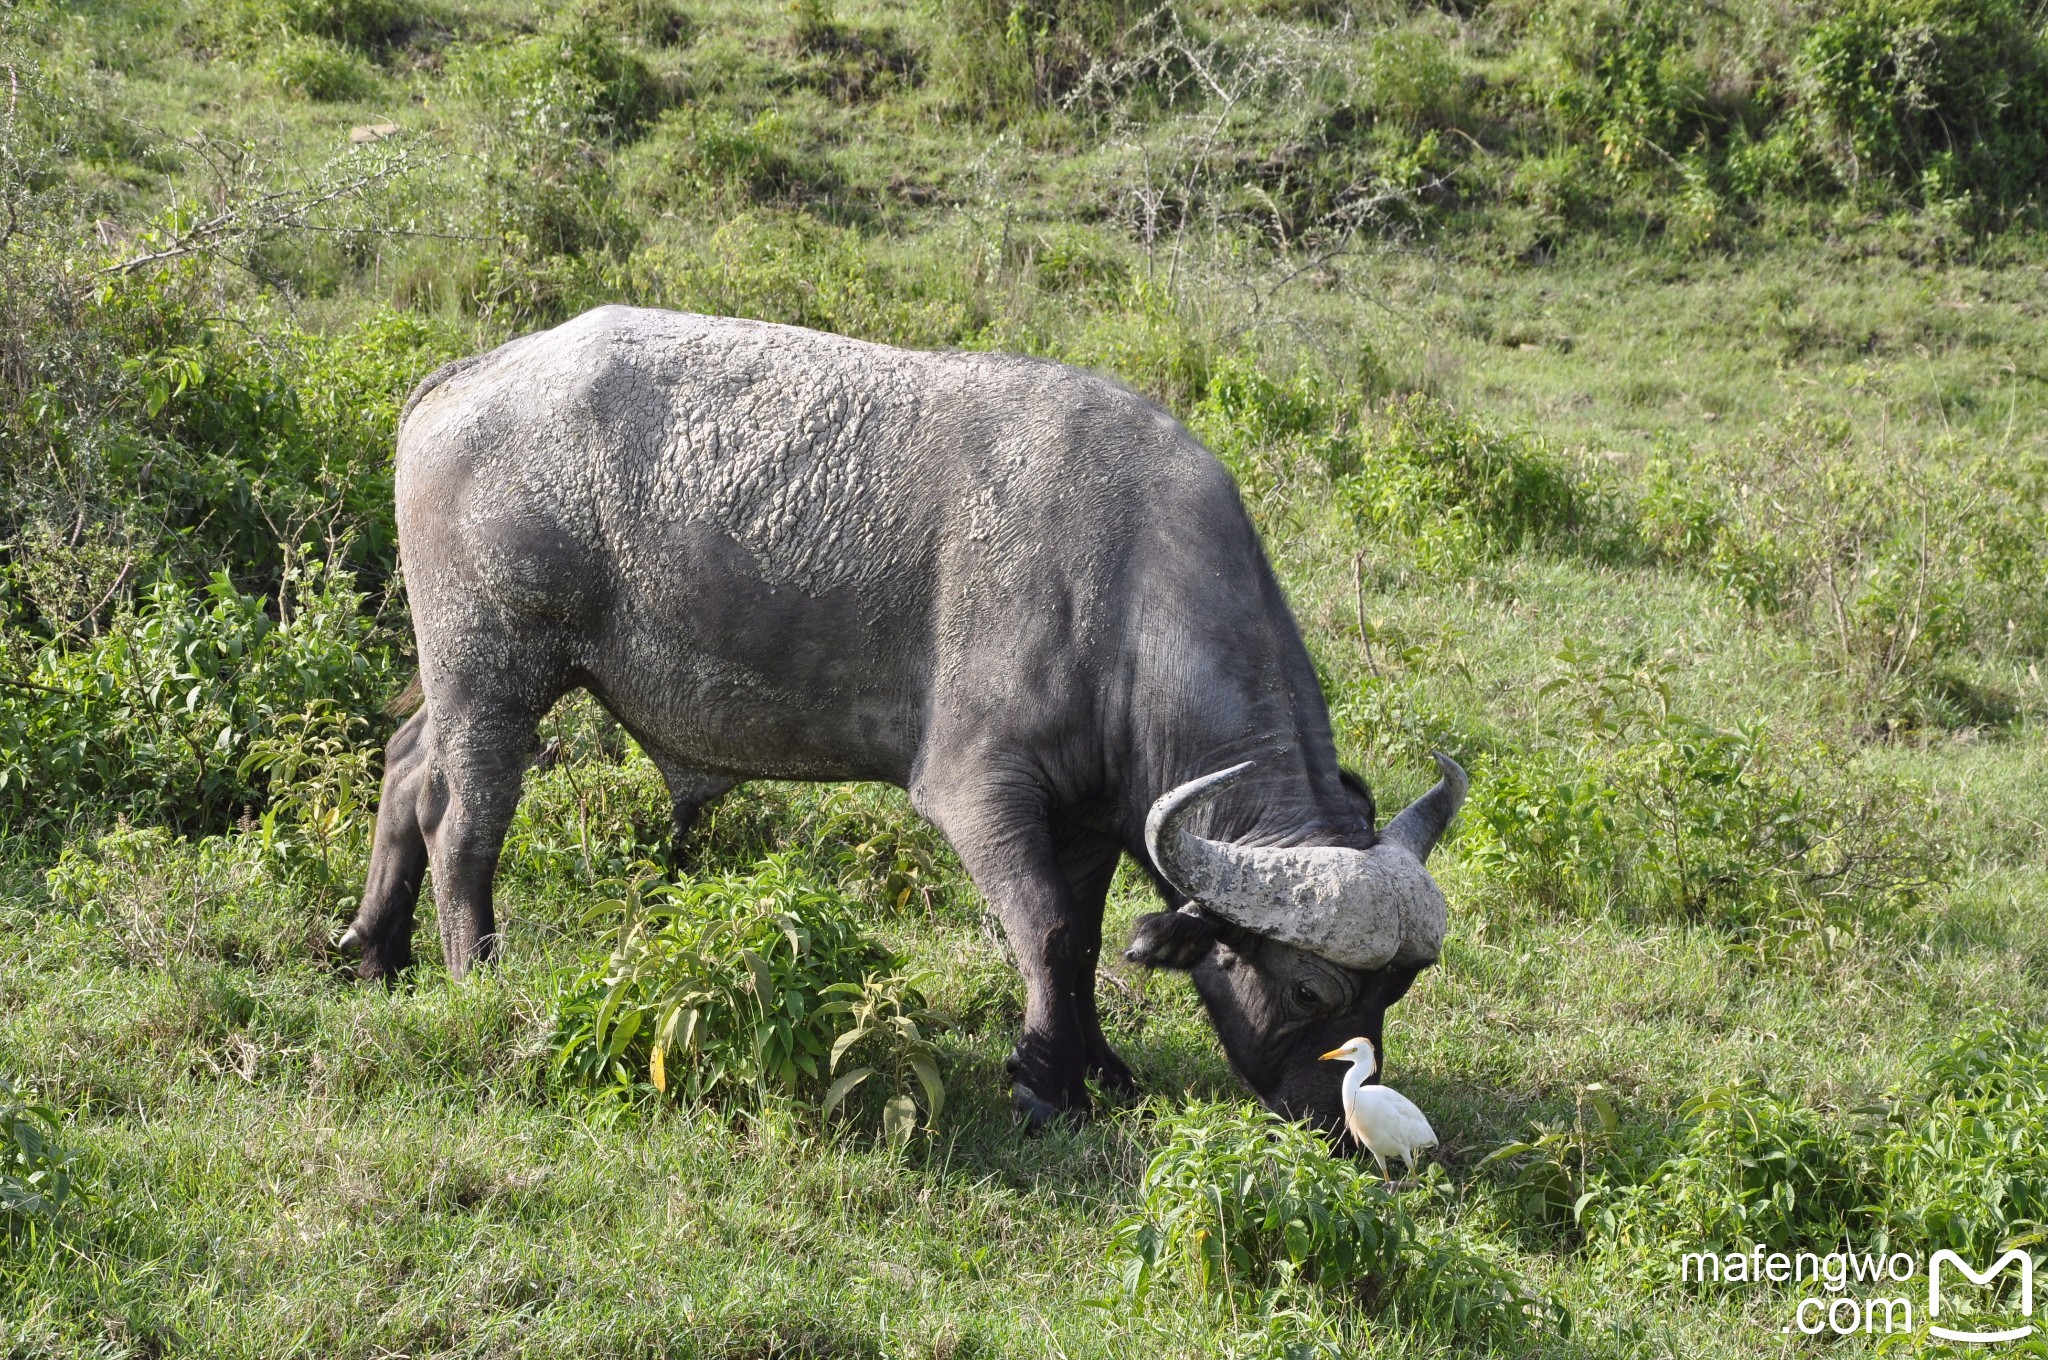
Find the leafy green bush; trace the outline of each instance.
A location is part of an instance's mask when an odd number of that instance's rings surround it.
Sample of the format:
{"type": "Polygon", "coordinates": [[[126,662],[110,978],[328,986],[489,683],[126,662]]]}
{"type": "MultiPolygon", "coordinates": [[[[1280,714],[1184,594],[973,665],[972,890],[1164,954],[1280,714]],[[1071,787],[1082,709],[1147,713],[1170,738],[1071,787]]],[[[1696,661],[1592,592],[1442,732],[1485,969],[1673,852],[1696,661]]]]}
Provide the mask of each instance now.
{"type": "Polygon", "coordinates": [[[1189,409],[1207,395],[1216,346],[1198,322],[1177,304],[1170,290],[1159,280],[1134,276],[1114,302],[1088,314],[1067,331],[1050,357],[1083,367],[1116,374],[1122,380],[1174,410],[1189,409]]]}
{"type": "Polygon", "coordinates": [[[1342,502],[1365,528],[1409,540],[1425,567],[1453,566],[1529,544],[1553,542],[1598,526],[1604,493],[1587,477],[1534,437],[1502,433],[1429,397],[1413,396],[1390,400],[1363,436],[1356,470],[1337,483],[1342,502]]]}
{"type": "Polygon", "coordinates": [[[1841,1243],[1855,1226],[1865,1191],[1850,1140],[1814,1114],[1761,1089],[1735,1083],[1703,1093],[1680,1109],[1681,1127],[1665,1155],[1639,1182],[1614,1188],[1580,1211],[1579,1219],[1590,1235],[1625,1258],[1646,1261],[1668,1251],[1672,1243],[1698,1244],[1690,1249],[1727,1252],[1761,1243],[1779,1251],[1841,1243]]]}
{"type": "Polygon", "coordinates": [[[336,102],[362,98],[374,89],[374,76],[365,62],[347,47],[330,39],[313,36],[291,36],[267,47],[263,59],[264,75],[283,92],[315,101],[336,102]]]}
{"type": "Polygon", "coordinates": [[[130,273],[67,272],[37,247],[0,252],[0,305],[11,328],[11,396],[0,411],[0,616],[46,638],[91,635],[143,584],[163,576],[198,580],[226,566],[242,592],[275,595],[285,568],[309,539],[326,544],[368,585],[381,584],[395,564],[389,453],[398,407],[413,382],[467,342],[443,325],[382,310],[333,337],[309,337],[259,311],[223,314],[202,260],[188,259],[130,273]]]}
{"type": "Polygon", "coordinates": [[[520,322],[548,318],[561,307],[505,306],[506,296],[534,295],[532,288],[508,288],[504,274],[539,265],[554,257],[578,257],[598,249],[617,255],[630,249],[639,234],[612,190],[610,152],[635,138],[672,96],[638,54],[626,48],[589,13],[553,29],[499,45],[465,49],[449,72],[452,88],[487,111],[484,186],[488,217],[505,257],[480,259],[468,292],[480,310],[520,322]]]}
{"type": "Polygon", "coordinates": [[[5,1077],[0,1075],[0,1219],[11,1233],[55,1219],[78,1194],[73,1169],[78,1156],[61,1145],[62,1127],[54,1108],[37,1102],[5,1077]]]}
{"type": "Polygon", "coordinates": [[[669,101],[670,93],[639,56],[621,46],[611,31],[586,14],[547,32],[522,37],[508,43],[463,50],[449,73],[455,91],[547,133],[610,143],[629,141],[669,101]]]}
{"type": "Polygon", "coordinates": [[[2009,1017],[1930,1042],[1918,1067],[1926,1077],[1890,1095],[1877,1112],[1873,1172],[1884,1191],[1876,1227],[1878,1241],[1901,1240],[1932,1249],[1947,1248],[1980,1261],[2048,1228],[2048,1029],[2009,1017]]]}
{"type": "Polygon", "coordinates": [[[820,1014],[841,1017],[846,1027],[833,1042],[828,1070],[834,1078],[821,1106],[827,1117],[871,1077],[879,1076],[881,1089],[895,1092],[883,1099],[882,1132],[895,1142],[906,1142],[916,1130],[919,1109],[910,1093],[912,1077],[924,1096],[928,1122],[935,1122],[943,1111],[945,1091],[938,1069],[938,1054],[927,1033],[940,1018],[923,1005],[921,996],[900,976],[880,977],[869,973],[860,983],[838,982],[825,990],[834,999],[820,1008],[820,1014]],[[866,1059],[865,1063],[840,1065],[848,1057],[866,1059]]]}
{"type": "Polygon", "coordinates": [[[1454,1235],[1425,1231],[1380,1181],[1361,1170],[1357,1161],[1332,1158],[1320,1134],[1248,1104],[1192,1104],[1161,1121],[1167,1138],[1142,1177],[1142,1209],[1117,1224],[1111,1251],[1128,1297],[1141,1308],[1158,1283],[1203,1296],[1235,1293],[1282,1295],[1310,1284],[1328,1291],[1354,1289],[1423,1328],[1498,1340],[1520,1337],[1547,1320],[1564,1321],[1561,1312],[1529,1295],[1520,1283],[1454,1235]]]}
{"type": "Polygon", "coordinates": [[[106,825],[118,817],[166,824],[188,833],[223,827],[244,811],[286,791],[274,785],[264,755],[289,724],[372,713],[396,685],[396,662],[374,637],[350,575],[313,564],[290,574],[274,620],[260,598],[243,594],[221,573],[197,596],[167,580],[149,588],[138,611],[84,644],[43,643],[0,688],[0,807],[11,827],[58,835],[73,824],[106,825]]]}
{"type": "Polygon", "coordinates": [[[1387,31],[1374,39],[1367,54],[1366,73],[1372,108],[1381,117],[1395,120],[1416,129],[1457,124],[1465,106],[1464,73],[1441,33],[1429,27],[1409,27],[1387,31]]]}
{"type": "Polygon", "coordinates": [[[876,1097],[886,1132],[900,1139],[913,1128],[915,1094],[923,1092],[928,1120],[942,1108],[943,1090],[925,1032],[934,1018],[892,954],[865,935],[851,900],[816,883],[795,856],[771,856],[749,874],[727,874],[688,884],[659,883],[646,874],[588,913],[591,920],[618,916],[616,942],[606,964],[577,978],[558,1013],[557,1071],[580,1085],[631,1089],[643,1080],[678,1099],[760,1101],[786,1096],[836,1109],[857,1086],[876,1097]],[[866,1059],[864,1068],[836,1072],[851,1053],[866,1059]]]}
{"type": "Polygon", "coordinates": [[[1821,13],[1799,49],[1797,65],[1806,125],[1835,176],[1852,188],[1875,183],[1930,205],[1957,195],[1974,195],[1987,206],[2015,204],[2036,196],[2048,167],[2048,39],[2037,11],[2016,0],[1853,0],[1821,13]]]}
{"type": "Polygon", "coordinates": [[[1205,391],[1189,416],[1190,428],[1229,465],[1240,482],[1251,486],[1269,480],[1262,465],[1295,453],[1305,453],[1329,472],[1343,472],[1356,464],[1357,442],[1337,432],[1348,404],[1329,389],[1333,386],[1309,369],[1300,369],[1286,378],[1277,377],[1251,355],[1240,352],[1223,355],[1209,366],[1205,391]]]}
{"type": "Polygon", "coordinates": [[[1672,662],[1615,662],[1582,643],[1568,643],[1543,693],[1566,696],[1584,744],[1576,751],[1542,747],[1479,762],[1465,816],[1467,852],[1478,867],[1509,891],[1554,910],[1707,921],[1731,930],[1760,954],[1779,953],[1797,941],[1828,949],[1836,939],[1893,923],[1923,899],[1947,854],[1926,796],[1894,778],[1846,778],[1840,754],[1824,744],[1797,747],[1760,724],[1725,729],[1681,713],[1674,704],[1672,662]]]}
{"type": "Polygon", "coordinates": [[[1540,87],[1550,110],[1568,129],[1593,143],[1609,166],[1623,171],[1666,162],[1701,130],[1708,107],[1708,74],[1697,59],[1693,8],[1682,0],[1573,0],[1540,8],[1538,25],[1554,64],[1540,87]]]}
{"type": "Polygon", "coordinates": [[[585,695],[563,700],[542,727],[543,756],[526,780],[526,787],[500,859],[500,880],[539,889],[564,882],[592,885],[629,876],[639,862],[659,858],[670,849],[672,802],[658,771],[607,715],[585,695]]]}
{"type": "Polygon", "coordinates": [[[1552,752],[1534,752],[1517,759],[1488,761],[1475,766],[1475,789],[1464,810],[1465,851],[1477,867],[1511,892],[1547,908],[1601,911],[1615,905],[1614,896],[1622,887],[1627,850],[1617,815],[1618,791],[1591,771],[1552,752]]]}

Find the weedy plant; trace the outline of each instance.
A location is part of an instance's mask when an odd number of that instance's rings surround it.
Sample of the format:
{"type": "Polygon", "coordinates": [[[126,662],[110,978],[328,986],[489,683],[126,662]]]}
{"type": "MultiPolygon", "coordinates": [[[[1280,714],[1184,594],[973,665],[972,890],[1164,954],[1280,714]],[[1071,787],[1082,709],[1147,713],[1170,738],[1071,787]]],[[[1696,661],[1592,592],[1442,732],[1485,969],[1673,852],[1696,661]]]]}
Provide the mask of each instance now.
{"type": "Polygon", "coordinates": [[[2040,1242],[2048,1231],[2048,1030],[2004,1019],[1929,1044],[1922,1054],[1924,1081],[1896,1091],[1868,1113],[1878,1116],[1871,1174],[1884,1189],[1875,1230],[1879,1243],[1902,1239],[1932,1250],[1946,1247],[1978,1261],[2016,1245],[2040,1242]]]}
{"type": "Polygon", "coordinates": [[[1775,1250],[1828,1249],[1844,1240],[1854,1228],[1864,1191],[1848,1137],[1820,1116],[1749,1083],[1736,1082],[1704,1092],[1680,1108],[1682,1126],[1665,1155],[1635,1184],[1617,1187],[1578,1213],[1588,1235],[1612,1250],[1625,1270],[1667,1269],[1667,1261],[1656,1258],[1674,1242],[1696,1243],[1701,1250],[1738,1250],[1760,1242],[1775,1250]]]}
{"type": "Polygon", "coordinates": [[[0,1217],[12,1235],[52,1221],[79,1195],[73,1169],[77,1154],[61,1145],[62,1126],[56,1111],[0,1075],[0,1217]]]}
{"type": "Polygon", "coordinates": [[[1553,1229],[1578,1224],[1581,1215],[1601,1198],[1610,1173],[1609,1163],[1621,1143],[1624,1128],[1619,1112],[1603,1085],[1595,1082],[1577,1092],[1575,1119],[1571,1124],[1551,1125],[1538,1121],[1527,1138],[1499,1147],[1480,1162],[1481,1169],[1498,1166],[1503,1188],[1516,1207],[1516,1220],[1553,1229]]]}
{"type": "Polygon", "coordinates": [[[1421,1328],[1499,1341],[1524,1336],[1541,1325],[1570,1326],[1567,1314],[1529,1294],[1519,1281],[1454,1234],[1424,1229],[1386,1186],[1348,1160],[1333,1158],[1320,1134],[1249,1104],[1193,1104],[1161,1121],[1166,1141],[1152,1159],[1140,1184],[1141,1210],[1116,1225],[1111,1252],[1128,1298],[1141,1309],[1154,1285],[1166,1280],[1204,1297],[1240,1295],[1263,1299],[1268,1311],[1302,1289],[1355,1290],[1373,1305],[1421,1328]]]}
{"type": "Polygon", "coordinates": [[[1798,745],[1761,723],[1722,728],[1681,711],[1672,688],[1675,661],[1617,658],[1572,639],[1557,653],[1557,670],[1541,692],[1565,699],[1577,749],[1546,746],[1484,761],[1466,815],[1473,862],[1509,891],[1547,909],[1712,922],[1760,959],[1781,958],[1804,944],[1830,951],[1842,939],[1898,924],[1931,887],[1948,852],[1924,794],[1904,781],[1844,776],[1842,755],[1825,744],[1798,745]]]}
{"type": "Polygon", "coordinates": [[[1468,569],[1473,562],[1528,544],[1556,543],[1601,527],[1607,493],[1587,475],[1535,438],[1496,430],[1435,399],[1419,395],[1390,400],[1367,432],[1355,469],[1338,483],[1342,500],[1361,526],[1407,548],[1424,571],[1468,569]]]}
{"type": "Polygon", "coordinates": [[[797,855],[776,855],[749,873],[726,874],[687,884],[666,882],[648,865],[616,897],[597,904],[585,921],[616,920],[616,941],[605,964],[575,979],[558,1013],[556,1070],[576,1085],[632,1091],[645,1083],[661,1094],[692,1101],[814,1102],[836,1111],[857,1087],[874,1096],[885,1132],[901,1140],[915,1128],[916,1098],[923,1095],[927,1121],[938,1116],[945,1094],[928,1034],[935,1018],[892,954],[865,934],[852,899],[815,881],[797,855]],[[863,1067],[834,1071],[851,1054],[867,1059],[863,1067]]]}
{"type": "Polygon", "coordinates": [[[833,1041],[829,1070],[835,1077],[823,1100],[823,1113],[829,1118],[847,1097],[872,1076],[881,1076],[884,1089],[895,1092],[883,1100],[882,1127],[886,1136],[905,1143],[915,1131],[919,1112],[909,1090],[913,1075],[924,1095],[927,1122],[934,1122],[943,1111],[945,1092],[938,1068],[938,1054],[927,1033],[940,1018],[923,1004],[915,984],[898,973],[884,977],[870,974],[858,983],[835,983],[825,993],[835,998],[820,1008],[819,1015],[842,1017],[848,1027],[833,1041]],[[866,1059],[865,1064],[840,1070],[841,1061],[850,1056],[866,1059]]]}
{"type": "Polygon", "coordinates": [[[1598,1086],[1581,1091],[1577,1120],[1571,1125],[1537,1124],[1529,1137],[1499,1148],[1486,1159],[1519,1219],[1577,1230],[1578,1240],[1608,1271],[1646,1286],[1668,1286],[1672,1244],[1711,1253],[1748,1252],[1756,1245],[1784,1252],[1930,1253],[1946,1247],[1976,1261],[2042,1241],[2048,1225],[2048,1036],[2040,1027],[2005,1018],[1923,1046],[1914,1069],[1925,1075],[1892,1090],[1852,1121],[1801,1106],[1753,1083],[1739,1080],[1706,1091],[1681,1105],[1675,1121],[1627,1120],[1598,1086]]]}

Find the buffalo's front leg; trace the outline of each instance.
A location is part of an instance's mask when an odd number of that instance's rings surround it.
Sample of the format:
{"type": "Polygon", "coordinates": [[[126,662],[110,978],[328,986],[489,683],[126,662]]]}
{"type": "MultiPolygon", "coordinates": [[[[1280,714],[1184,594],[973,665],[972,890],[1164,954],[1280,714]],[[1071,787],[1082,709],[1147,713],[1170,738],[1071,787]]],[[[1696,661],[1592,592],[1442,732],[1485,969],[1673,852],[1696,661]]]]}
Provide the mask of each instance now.
{"type": "Polygon", "coordinates": [[[1084,988],[1092,988],[1094,952],[1088,940],[1099,942],[1099,909],[1094,923],[1086,923],[1060,862],[1041,798],[1025,789],[1004,797],[979,788],[972,798],[957,798],[925,788],[912,789],[918,809],[944,832],[1001,922],[1026,986],[1023,1030],[1008,1062],[1014,1105],[1032,1130],[1064,1111],[1084,1116],[1089,1106],[1085,1080],[1091,1055],[1092,1007],[1080,1004],[1084,988]]]}
{"type": "Polygon", "coordinates": [[[1074,1002],[1084,1042],[1086,1075],[1111,1091],[1131,1092],[1137,1089],[1136,1077],[1111,1047],[1102,1031],[1097,1004],[1097,971],[1105,902],[1123,852],[1118,844],[1104,834],[1071,828],[1057,836],[1061,864],[1075,902],[1079,953],[1074,1002]]]}

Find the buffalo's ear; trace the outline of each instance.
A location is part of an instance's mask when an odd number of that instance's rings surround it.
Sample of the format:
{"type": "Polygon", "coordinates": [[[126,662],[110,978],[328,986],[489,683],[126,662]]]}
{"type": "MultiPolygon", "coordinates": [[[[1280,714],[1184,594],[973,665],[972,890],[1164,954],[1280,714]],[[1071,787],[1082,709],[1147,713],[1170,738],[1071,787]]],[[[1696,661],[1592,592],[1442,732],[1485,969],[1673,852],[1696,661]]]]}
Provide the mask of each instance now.
{"type": "Polygon", "coordinates": [[[1340,768],[1339,775],[1341,784],[1363,805],[1362,814],[1368,827],[1375,827],[1377,823],[1376,803],[1371,790],[1361,776],[1350,770],[1340,768]]]}
{"type": "Polygon", "coordinates": [[[1420,966],[1388,967],[1373,975],[1374,1001],[1383,1008],[1391,1006],[1404,997],[1425,965],[1420,966]]]}
{"type": "Polygon", "coordinates": [[[1192,969],[1207,955],[1218,939],[1218,925],[1207,917],[1179,911],[1162,911],[1141,916],[1135,924],[1130,944],[1123,957],[1142,966],[1185,970],[1192,969]]]}

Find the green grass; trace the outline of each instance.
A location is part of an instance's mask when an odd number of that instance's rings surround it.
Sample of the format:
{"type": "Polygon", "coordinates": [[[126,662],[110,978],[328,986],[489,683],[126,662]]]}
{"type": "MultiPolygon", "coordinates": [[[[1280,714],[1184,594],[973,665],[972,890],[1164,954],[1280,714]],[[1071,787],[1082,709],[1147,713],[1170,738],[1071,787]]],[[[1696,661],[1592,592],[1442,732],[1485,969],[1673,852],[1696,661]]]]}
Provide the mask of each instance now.
{"type": "MultiPolygon", "coordinates": [[[[1962,1202],[2024,1237],[2027,1200],[1991,1189],[2000,1145],[2038,1147],[2041,1103],[2010,1102],[1956,1146],[1963,1191],[1890,1154],[1865,1109],[1929,1093],[1930,1041],[2048,1016],[2048,605],[2048,401],[2038,208],[1919,128],[1856,184],[1810,139],[1804,178],[1758,179],[1749,145],[1836,127],[1801,24],[1766,7],[1636,6],[1681,55],[1659,70],[1577,57],[1620,8],[1499,5],[1461,17],[1347,5],[1182,3],[1176,40],[1142,7],[1060,0],[1002,11],[968,1],[548,5],[46,0],[0,14],[0,54],[23,81],[0,169],[18,221],[0,260],[0,1073],[58,1111],[79,1191],[56,1213],[9,1217],[0,1246],[0,1355],[861,1356],[1455,1354],[1738,1357],[1779,1350],[1793,1293],[1695,1290],[1674,1281],[1686,1214],[1743,1183],[1687,1102],[1740,1081],[1771,1129],[1818,1130],[1913,1252],[1937,1243],[1917,1211],[1962,1202]],[[555,1059],[578,980],[603,967],[615,920],[585,917],[661,846],[666,799],[632,744],[581,701],[549,720],[564,759],[534,775],[500,875],[504,964],[451,985],[424,907],[418,970],[392,992],[356,984],[329,950],[362,877],[377,756],[411,649],[387,508],[390,427],[410,382],[442,361],[609,299],[760,316],[906,344],[1020,349],[1108,370],[1173,406],[1237,473],[1324,677],[1342,752],[1391,807],[1422,791],[1440,745],[1488,777],[1577,781],[1624,812],[1470,817],[1432,862],[1453,906],[1445,957],[1389,1016],[1389,1075],[1440,1131],[1437,1169],[1401,1202],[1417,1233],[1569,1314],[1573,1325],[1473,1332],[1419,1285],[1271,1275],[1206,1293],[1180,1276],[1132,1303],[1116,1227],[1145,1213],[1153,1157],[1199,1193],[1194,1101],[1244,1100],[1185,982],[1106,958],[1100,1004],[1146,1095],[1033,1139],[1012,1129],[1003,1066],[1023,1003],[998,930],[945,847],[891,790],[753,786],[716,807],[682,856],[690,875],[754,875],[773,853],[846,902],[943,1014],[944,1113],[905,1147],[780,1096],[696,1107],[566,1080],[555,1059]],[[1633,1205],[1610,1235],[1535,1210],[1495,1148],[1582,1125],[1596,1084],[1631,1152],[1575,1166],[1633,1205]],[[1791,824],[1908,846],[1930,881],[1829,895],[1827,843],[1793,864],[1713,827],[1806,788],[1791,824]],[[1669,775],[1676,743],[1742,731],[1799,781],[1669,775]],[[1657,796],[1730,866],[1711,893],[1650,850],[1657,796]],[[256,618],[312,561],[354,574],[281,631],[256,618]],[[1941,602],[1893,675],[1872,678],[1918,591],[1941,602]],[[397,138],[351,152],[350,129],[387,120],[397,138]],[[1631,695],[1658,715],[1618,716],[1600,677],[1631,695]],[[1543,886],[1576,853],[1577,888],[1543,886]]],[[[1154,902],[1129,865],[1111,901],[1111,944],[1154,902]]],[[[1303,1181],[1354,1207],[1368,1193],[1299,1152],[1303,1181]]],[[[1997,129],[2010,158],[2039,120],[2024,88],[1997,129]]],[[[1812,1232],[1869,1245],[1874,1219],[1840,1214],[1812,1232]]],[[[1967,41],[1941,99],[1973,98],[1967,41]]]]}

